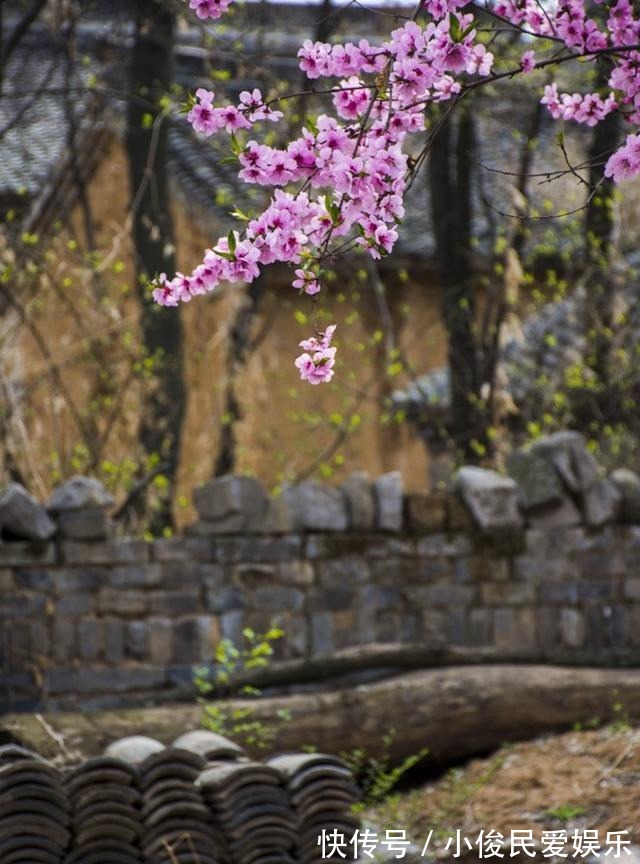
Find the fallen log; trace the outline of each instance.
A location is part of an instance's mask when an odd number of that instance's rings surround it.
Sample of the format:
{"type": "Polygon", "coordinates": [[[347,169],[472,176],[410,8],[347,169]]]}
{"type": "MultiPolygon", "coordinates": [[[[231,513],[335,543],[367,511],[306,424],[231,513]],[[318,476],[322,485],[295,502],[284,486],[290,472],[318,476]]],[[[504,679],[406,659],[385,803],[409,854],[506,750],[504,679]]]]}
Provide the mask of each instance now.
{"type": "MultiPolygon", "coordinates": [[[[233,708],[251,709],[251,717],[274,729],[273,752],[311,747],[334,754],[363,747],[370,756],[380,756],[384,748],[383,739],[390,729],[396,730],[389,751],[396,761],[427,747],[431,758],[438,763],[487,752],[507,741],[524,740],[598,719],[603,723],[617,716],[614,706],[621,705],[630,718],[640,718],[640,669],[614,668],[577,668],[527,664],[487,664],[419,670],[354,688],[251,700],[226,700],[216,704],[233,708]],[[287,722],[277,719],[283,709],[292,717],[287,722]]],[[[96,712],[85,718],[82,714],[46,714],[47,726],[71,746],[88,756],[99,752],[110,742],[130,734],[148,734],[169,743],[179,735],[200,725],[201,715],[198,705],[188,704],[146,709],[96,712]]],[[[29,716],[15,715],[3,719],[2,726],[25,743],[42,749],[42,726],[29,716]]]]}
{"type": "Polygon", "coordinates": [[[432,760],[442,762],[493,750],[503,742],[529,739],[538,735],[571,728],[577,723],[612,720],[621,705],[630,717],[640,717],[640,669],[573,668],[544,665],[493,664],[422,670],[350,689],[259,700],[251,703],[254,719],[260,718],[266,723],[284,708],[291,714],[291,721],[275,726],[274,749],[301,748],[308,744],[332,753],[363,747],[372,756],[380,753],[383,738],[389,730],[396,730],[389,750],[393,759],[402,759],[428,746],[432,760]]]}

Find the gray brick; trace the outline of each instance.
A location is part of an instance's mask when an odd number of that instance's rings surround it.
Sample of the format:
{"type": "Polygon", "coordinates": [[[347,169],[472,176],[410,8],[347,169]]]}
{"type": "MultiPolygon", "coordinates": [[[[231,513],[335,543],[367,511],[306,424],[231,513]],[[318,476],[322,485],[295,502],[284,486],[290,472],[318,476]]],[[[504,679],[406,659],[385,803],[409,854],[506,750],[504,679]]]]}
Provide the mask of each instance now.
{"type": "Polygon", "coordinates": [[[12,571],[8,569],[0,569],[0,595],[11,593],[15,590],[16,584],[14,580],[14,575],[12,571]]]}
{"type": "Polygon", "coordinates": [[[200,564],[198,567],[198,577],[201,584],[210,589],[218,589],[228,582],[226,569],[219,564],[200,564]]]}
{"type": "Polygon", "coordinates": [[[144,563],[150,560],[150,544],[142,540],[127,538],[96,542],[88,542],[65,540],[60,545],[62,561],[67,564],[81,564],[85,565],[96,564],[127,563],[144,563]]]}
{"type": "MultiPolygon", "coordinates": [[[[216,646],[219,641],[219,628],[217,619],[214,616],[204,615],[197,618],[197,631],[199,647],[199,661],[203,663],[211,663],[215,658],[215,652],[216,646]]],[[[290,640],[290,631],[287,629],[287,639],[290,640]]]]}
{"type": "Polygon", "coordinates": [[[578,598],[582,601],[602,601],[614,599],[616,592],[616,585],[611,582],[595,580],[584,580],[578,583],[578,598]]]}
{"type": "MultiPolygon", "coordinates": [[[[52,589],[54,582],[54,575],[55,571],[38,569],[33,570],[29,569],[20,569],[15,572],[15,584],[18,589],[41,591],[48,591],[52,589]]],[[[1,571],[10,574],[10,571],[1,571]]]]}
{"type": "Polygon", "coordinates": [[[149,627],[147,621],[130,621],[125,626],[125,654],[133,659],[142,660],[146,658],[149,650],[149,627]]]}
{"type": "Polygon", "coordinates": [[[161,576],[157,583],[159,587],[171,590],[197,590],[202,583],[201,573],[201,569],[204,565],[196,563],[174,562],[167,562],[161,565],[152,565],[155,567],[161,567],[161,576]]]}
{"type": "Polygon", "coordinates": [[[208,538],[200,537],[183,538],[179,537],[155,539],[152,545],[152,557],[154,561],[162,563],[167,562],[181,562],[190,563],[196,560],[207,560],[211,554],[211,542],[208,538]]]}
{"type": "Polygon", "coordinates": [[[354,587],[345,586],[343,587],[321,589],[314,589],[312,593],[311,605],[313,609],[332,611],[342,611],[352,608],[356,597],[356,591],[354,587]]]}
{"type": "Polygon", "coordinates": [[[539,594],[541,602],[547,604],[559,604],[564,605],[568,604],[573,605],[577,604],[579,595],[579,587],[577,582],[545,582],[540,583],[539,590],[539,594]]]}
{"type": "Polygon", "coordinates": [[[568,608],[563,608],[560,613],[560,626],[562,641],[567,647],[574,648],[580,648],[584,643],[586,636],[586,623],[583,615],[579,610],[568,608]]]}
{"type": "Polygon", "coordinates": [[[174,617],[190,614],[198,612],[201,608],[199,593],[195,591],[155,591],[150,593],[150,610],[152,615],[166,615],[174,617]]]}
{"type": "Polygon", "coordinates": [[[332,588],[365,583],[370,577],[370,571],[366,561],[361,558],[353,556],[346,558],[319,562],[317,566],[318,584],[325,588],[332,588]]]}
{"type": "Polygon", "coordinates": [[[54,543],[38,544],[27,542],[8,542],[0,544],[0,568],[15,566],[20,567],[24,566],[33,567],[52,565],[56,564],[56,547],[54,543]]]}
{"type": "Polygon", "coordinates": [[[301,587],[305,587],[313,584],[315,577],[314,568],[310,562],[301,560],[294,560],[283,562],[277,566],[277,579],[282,582],[301,587]]]}
{"type": "Polygon", "coordinates": [[[486,583],[481,586],[481,595],[482,603],[491,606],[499,605],[506,606],[515,606],[533,604],[536,598],[536,593],[535,586],[529,583],[522,582],[510,583],[499,582],[495,583],[486,583]]]}
{"type": "Polygon", "coordinates": [[[36,617],[44,614],[46,607],[46,598],[42,595],[31,593],[16,594],[3,598],[0,615],[7,618],[36,617]]]}
{"type": "Polygon", "coordinates": [[[114,567],[111,571],[109,578],[109,584],[114,587],[129,588],[140,588],[157,586],[162,583],[162,571],[159,564],[138,564],[140,565],[122,566],[114,567]]]}
{"type": "Polygon", "coordinates": [[[53,620],[53,647],[54,659],[58,662],[66,663],[76,658],[76,624],[73,620],[62,618],[53,620]]]}
{"type": "Polygon", "coordinates": [[[56,602],[55,609],[56,616],[75,616],[86,615],[93,611],[94,604],[92,595],[86,592],[80,593],[70,593],[62,595],[56,602]]]}
{"type": "Polygon", "coordinates": [[[108,619],[104,621],[104,647],[105,660],[112,665],[117,665],[122,661],[124,654],[124,627],[123,622],[115,619],[108,619]]]}
{"type": "Polygon", "coordinates": [[[230,611],[241,610],[245,608],[247,604],[245,593],[238,589],[233,587],[220,590],[210,589],[206,591],[206,608],[210,611],[216,614],[223,614],[230,611]]]}
{"type": "Polygon", "coordinates": [[[30,640],[32,652],[38,655],[43,655],[48,659],[50,658],[51,646],[51,642],[48,625],[45,620],[31,621],[30,628],[30,640]]]}
{"type": "Polygon", "coordinates": [[[102,613],[112,613],[120,615],[124,617],[139,617],[143,615],[147,612],[149,601],[148,595],[143,591],[132,589],[120,589],[108,587],[102,588],[99,594],[99,608],[102,613]]]}
{"type": "Polygon", "coordinates": [[[632,577],[624,580],[624,597],[631,600],[640,600],[640,577],[632,577]]]}
{"type": "Polygon", "coordinates": [[[450,644],[454,646],[461,646],[466,644],[466,615],[465,610],[453,608],[448,614],[448,631],[450,644]]]}
{"type": "Polygon", "coordinates": [[[242,631],[244,624],[244,612],[239,610],[234,610],[220,616],[220,622],[222,637],[229,639],[237,645],[241,644],[242,640],[242,631]]]}
{"type": "Polygon", "coordinates": [[[87,619],[79,621],[77,631],[79,651],[80,658],[85,661],[96,661],[101,655],[103,643],[103,623],[95,619],[87,619]]]}
{"type": "Polygon", "coordinates": [[[427,609],[423,611],[423,640],[427,645],[434,646],[441,646],[446,644],[448,636],[446,615],[443,611],[431,609],[427,609]]]}
{"type": "Polygon", "coordinates": [[[468,640],[470,645],[480,647],[489,645],[491,642],[491,626],[492,622],[491,611],[484,609],[472,609],[469,614],[468,627],[468,640]]]}
{"type": "Polygon", "coordinates": [[[471,554],[472,550],[472,546],[468,535],[464,534],[447,535],[443,533],[429,535],[420,539],[417,544],[417,554],[421,557],[463,557],[471,554]]]}
{"type": "Polygon", "coordinates": [[[148,644],[149,656],[152,663],[156,665],[165,665],[171,662],[173,655],[173,622],[167,618],[162,618],[154,617],[149,619],[148,624],[148,644]]]}
{"type": "Polygon", "coordinates": [[[312,654],[316,655],[329,654],[334,650],[333,637],[333,622],[332,615],[327,612],[314,612],[311,618],[311,630],[310,634],[312,654]]]}
{"type": "Polygon", "coordinates": [[[187,619],[176,622],[173,631],[174,642],[173,647],[173,659],[175,663],[182,664],[193,664],[199,662],[200,658],[200,643],[197,619],[187,619]]]}
{"type": "Polygon", "coordinates": [[[288,610],[295,611],[299,611],[303,608],[304,600],[304,595],[299,589],[286,586],[277,586],[267,587],[256,589],[253,595],[254,605],[256,609],[273,612],[288,610]]]}
{"type": "Polygon", "coordinates": [[[425,605],[442,606],[453,606],[458,607],[470,604],[473,600],[476,592],[472,586],[465,586],[446,583],[423,586],[419,589],[422,599],[425,605]]]}
{"type": "Polygon", "coordinates": [[[56,589],[60,592],[74,592],[91,591],[110,583],[111,568],[105,567],[101,568],[91,567],[80,567],[76,568],[67,568],[55,571],[53,575],[53,578],[56,589]]]}

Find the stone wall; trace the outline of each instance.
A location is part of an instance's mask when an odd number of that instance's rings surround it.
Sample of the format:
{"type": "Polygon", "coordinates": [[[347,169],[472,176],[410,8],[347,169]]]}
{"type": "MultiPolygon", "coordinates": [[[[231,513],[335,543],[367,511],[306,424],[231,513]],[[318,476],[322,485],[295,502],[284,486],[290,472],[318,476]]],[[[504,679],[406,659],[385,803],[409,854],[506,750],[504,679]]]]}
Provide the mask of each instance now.
{"type": "Polygon", "coordinates": [[[640,481],[627,471],[604,480],[578,437],[518,455],[513,472],[520,481],[476,468],[461,469],[450,494],[403,494],[398,474],[386,475],[370,485],[364,475],[354,475],[340,491],[309,482],[288,490],[273,502],[249,478],[221,478],[194,493],[201,519],[182,537],[146,541],[109,536],[108,501],[103,493],[77,494],[89,481],[73,480],[48,502],[49,538],[18,539],[34,522],[34,512],[22,526],[15,514],[39,505],[14,486],[0,497],[0,517],[6,539],[0,545],[0,701],[4,710],[116,706],[193,698],[192,666],[211,662],[216,644],[225,636],[240,642],[244,626],[261,632],[277,621],[287,634],[278,647],[279,657],[313,657],[356,645],[391,642],[483,649],[483,656],[598,665],[640,662],[640,523],[636,506],[640,481]]]}

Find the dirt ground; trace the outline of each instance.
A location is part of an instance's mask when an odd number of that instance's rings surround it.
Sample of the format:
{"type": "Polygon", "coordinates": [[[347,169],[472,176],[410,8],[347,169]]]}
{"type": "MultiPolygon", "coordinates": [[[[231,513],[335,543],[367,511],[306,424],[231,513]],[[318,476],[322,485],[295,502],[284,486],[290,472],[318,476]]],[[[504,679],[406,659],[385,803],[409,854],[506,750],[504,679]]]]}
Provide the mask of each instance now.
{"type": "MultiPolygon", "coordinates": [[[[597,829],[602,846],[608,832],[627,830],[634,846],[640,842],[640,729],[632,728],[622,717],[618,723],[598,729],[582,729],[525,743],[506,745],[488,758],[472,760],[463,767],[449,770],[442,778],[419,789],[393,796],[378,807],[369,808],[366,815],[381,828],[405,829],[408,837],[420,845],[432,831],[431,849],[444,851],[448,837],[454,837],[459,828],[461,837],[477,838],[480,831],[494,830],[509,838],[513,829],[531,830],[538,841],[542,831],[566,831],[570,838],[576,830],[581,834],[587,829],[597,829]]],[[[574,856],[570,847],[568,860],[583,860],[574,856]]]]}

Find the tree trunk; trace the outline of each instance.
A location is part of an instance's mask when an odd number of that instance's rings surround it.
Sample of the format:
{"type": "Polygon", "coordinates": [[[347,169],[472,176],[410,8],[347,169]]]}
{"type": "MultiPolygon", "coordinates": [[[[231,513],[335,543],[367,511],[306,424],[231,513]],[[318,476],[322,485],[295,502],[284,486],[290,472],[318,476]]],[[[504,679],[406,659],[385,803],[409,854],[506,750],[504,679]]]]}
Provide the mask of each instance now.
{"type": "Polygon", "coordinates": [[[614,217],[614,197],[615,185],[611,179],[604,177],[603,166],[607,157],[616,147],[621,134],[621,119],[618,112],[613,112],[595,127],[588,156],[591,167],[589,173],[589,186],[592,194],[588,201],[585,216],[585,251],[587,266],[586,288],[587,292],[587,319],[585,323],[590,347],[589,365],[593,368],[604,391],[608,388],[611,378],[609,357],[612,340],[612,330],[614,311],[615,286],[610,269],[611,254],[613,245],[614,217]]]}
{"type": "Polygon", "coordinates": [[[477,461],[480,450],[478,444],[486,446],[485,419],[480,396],[480,366],[475,332],[476,310],[471,244],[472,198],[471,180],[475,140],[473,114],[462,108],[457,127],[448,121],[436,136],[430,154],[431,209],[442,288],[442,313],[447,334],[451,389],[451,432],[455,447],[466,461],[477,461]]]}
{"type": "Polygon", "coordinates": [[[131,58],[127,137],[127,146],[133,213],[133,239],[135,248],[138,292],[141,304],[141,328],[145,355],[152,364],[150,385],[144,400],[139,435],[141,447],[148,463],[141,473],[145,473],[159,462],[168,481],[152,514],[149,527],[156,534],[172,522],[171,504],[179,458],[181,433],[186,401],[183,367],[183,328],[179,311],[158,308],[153,302],[146,286],[148,280],[163,272],[171,275],[175,269],[174,250],[167,175],[167,123],[160,106],[160,98],[169,91],[173,81],[173,50],[174,16],[155,0],[135,0],[135,40],[131,58]]]}

